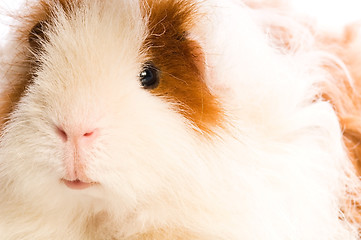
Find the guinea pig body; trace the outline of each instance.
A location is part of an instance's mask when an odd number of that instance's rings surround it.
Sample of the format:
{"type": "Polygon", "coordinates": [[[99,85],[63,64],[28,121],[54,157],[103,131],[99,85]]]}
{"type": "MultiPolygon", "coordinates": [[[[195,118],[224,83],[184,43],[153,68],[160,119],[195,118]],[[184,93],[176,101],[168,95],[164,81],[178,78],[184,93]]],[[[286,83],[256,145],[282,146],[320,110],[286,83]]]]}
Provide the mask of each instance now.
{"type": "MultiPolygon", "coordinates": [[[[65,0],[49,1],[43,0],[28,7],[34,11],[21,18],[22,24],[14,35],[6,57],[10,65],[3,66],[2,129],[0,149],[0,240],[38,240],[173,239],[177,240],[318,239],[358,239],[358,224],[355,218],[353,205],[357,198],[358,179],[344,143],[338,116],[330,102],[322,96],[339,82],[323,67],[325,55],[317,51],[311,43],[298,50],[288,48],[291,44],[278,49],[277,37],[267,37],[256,10],[238,1],[146,0],[135,1],[119,0],[65,0]]],[[[274,32],[280,29],[272,25],[274,32]]],[[[303,30],[304,26],[293,23],[303,30]]]]}

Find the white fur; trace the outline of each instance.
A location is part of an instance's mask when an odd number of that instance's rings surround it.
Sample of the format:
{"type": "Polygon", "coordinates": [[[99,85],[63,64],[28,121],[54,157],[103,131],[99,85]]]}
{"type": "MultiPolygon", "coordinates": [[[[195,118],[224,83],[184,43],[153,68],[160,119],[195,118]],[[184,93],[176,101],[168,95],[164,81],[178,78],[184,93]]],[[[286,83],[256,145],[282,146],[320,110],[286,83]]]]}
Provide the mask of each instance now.
{"type": "Polygon", "coordinates": [[[217,0],[200,1],[199,11],[206,13],[190,35],[201,44],[206,54],[207,72],[207,84],[226,110],[226,129],[217,129],[214,139],[203,138],[193,130],[193,126],[175,110],[176,106],[140,87],[137,76],[147,56],[138,52],[147,32],[136,1],[105,1],[103,10],[93,1],[88,1],[87,7],[68,20],[59,9],[56,25],[49,34],[50,41],[41,60],[46,63],[37,73],[36,81],[27,90],[2,135],[0,150],[0,240],[46,240],[127,239],[138,233],[150,231],[155,228],[185,230],[204,240],[292,239],[345,240],[357,239],[356,226],[340,218],[347,187],[356,187],[351,165],[342,142],[342,135],[336,115],[330,104],[319,99],[323,82],[332,80],[318,66],[321,56],[311,47],[292,54],[282,53],[274,49],[271,41],[263,31],[261,22],[255,15],[255,11],[233,0],[217,0]],[[86,150],[89,177],[102,184],[83,191],[71,191],[58,180],[64,176],[62,161],[64,153],[63,144],[53,129],[61,123],[69,127],[96,126],[102,131],[93,148],[86,150]],[[98,219],[97,225],[87,222],[94,216],[98,219]]]}

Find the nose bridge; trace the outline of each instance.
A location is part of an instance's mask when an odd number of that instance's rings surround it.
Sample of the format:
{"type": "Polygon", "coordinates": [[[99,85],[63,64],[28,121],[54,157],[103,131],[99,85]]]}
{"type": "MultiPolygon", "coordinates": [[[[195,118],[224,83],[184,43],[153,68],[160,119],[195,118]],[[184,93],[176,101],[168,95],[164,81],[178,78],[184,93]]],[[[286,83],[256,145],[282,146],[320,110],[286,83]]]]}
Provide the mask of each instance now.
{"type": "Polygon", "coordinates": [[[92,94],[92,90],[89,86],[85,87],[79,85],[75,87],[68,87],[71,89],[66,89],[62,97],[61,94],[58,98],[59,103],[55,103],[57,107],[55,107],[56,114],[59,127],[66,131],[74,133],[84,131],[88,131],[84,129],[91,128],[91,125],[95,125],[99,114],[97,113],[96,100],[96,96],[92,94]]]}

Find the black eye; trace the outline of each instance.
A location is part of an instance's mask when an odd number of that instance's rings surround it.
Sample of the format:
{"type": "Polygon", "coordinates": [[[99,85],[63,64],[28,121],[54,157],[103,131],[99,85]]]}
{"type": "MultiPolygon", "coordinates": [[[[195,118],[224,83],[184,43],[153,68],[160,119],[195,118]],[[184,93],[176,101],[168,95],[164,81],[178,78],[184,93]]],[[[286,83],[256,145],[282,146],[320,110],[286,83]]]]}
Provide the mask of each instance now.
{"type": "Polygon", "coordinates": [[[158,86],[159,80],[159,70],[151,64],[148,64],[144,66],[143,69],[139,75],[141,84],[144,88],[148,89],[152,89],[158,86]]]}

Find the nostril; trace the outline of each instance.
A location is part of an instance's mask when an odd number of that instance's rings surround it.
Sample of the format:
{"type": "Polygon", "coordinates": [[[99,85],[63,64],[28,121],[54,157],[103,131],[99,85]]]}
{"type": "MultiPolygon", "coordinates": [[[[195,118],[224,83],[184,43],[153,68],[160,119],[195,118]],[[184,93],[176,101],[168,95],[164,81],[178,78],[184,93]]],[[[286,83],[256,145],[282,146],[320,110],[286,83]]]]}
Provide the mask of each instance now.
{"type": "Polygon", "coordinates": [[[93,130],[92,132],[88,132],[82,135],[85,137],[89,137],[93,135],[94,134],[93,130]]]}
{"type": "Polygon", "coordinates": [[[93,129],[95,130],[88,131],[83,134],[83,137],[88,138],[95,138],[97,136],[98,130],[99,129],[93,129]]]}
{"type": "Polygon", "coordinates": [[[68,140],[68,136],[64,130],[60,127],[57,127],[57,131],[56,129],[58,135],[59,135],[61,139],[65,142],[68,140]]]}

